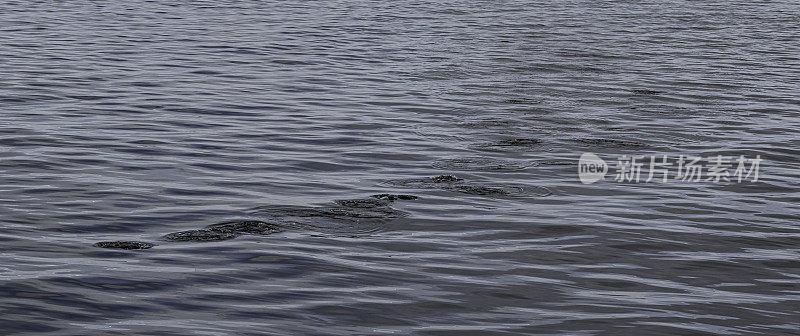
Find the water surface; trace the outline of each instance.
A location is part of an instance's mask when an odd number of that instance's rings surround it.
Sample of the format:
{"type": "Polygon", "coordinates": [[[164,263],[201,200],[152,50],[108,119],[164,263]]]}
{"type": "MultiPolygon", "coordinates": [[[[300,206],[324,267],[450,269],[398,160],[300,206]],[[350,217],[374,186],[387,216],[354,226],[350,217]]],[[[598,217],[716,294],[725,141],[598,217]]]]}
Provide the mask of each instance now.
{"type": "Polygon", "coordinates": [[[133,1],[5,1],[0,6],[0,326],[1,334],[218,335],[356,334],[363,335],[800,335],[800,280],[797,175],[800,98],[799,5],[793,1],[232,1],[133,1]],[[621,155],[762,155],[761,179],[754,183],[579,183],[575,161],[585,151],[611,158],[621,155]],[[281,229],[202,242],[166,240],[164,235],[236,220],[275,222],[281,229]],[[119,240],[155,243],[147,250],[102,249],[92,244],[119,240]],[[380,202],[370,194],[416,195],[418,199],[380,202]]]}

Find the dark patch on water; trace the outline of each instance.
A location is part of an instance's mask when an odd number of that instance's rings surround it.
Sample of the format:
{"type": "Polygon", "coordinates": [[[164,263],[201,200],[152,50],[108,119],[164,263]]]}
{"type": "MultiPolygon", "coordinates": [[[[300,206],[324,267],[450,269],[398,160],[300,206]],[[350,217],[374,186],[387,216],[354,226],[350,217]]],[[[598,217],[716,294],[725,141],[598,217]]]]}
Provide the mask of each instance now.
{"type": "Polygon", "coordinates": [[[388,194],[384,193],[386,194],[380,194],[372,195],[369,197],[371,197],[379,199],[391,201],[402,200],[415,200],[419,198],[420,197],[412,195],[396,194],[388,194]]]}
{"type": "Polygon", "coordinates": [[[585,229],[579,226],[571,225],[540,225],[535,227],[535,230],[547,236],[559,235],[568,234],[574,234],[579,233],[585,231],[585,229]]]}
{"type": "Polygon", "coordinates": [[[341,206],[353,208],[368,208],[383,207],[388,205],[392,202],[386,200],[372,198],[368,199],[358,199],[340,200],[336,200],[335,203],[341,206]]]}
{"type": "Polygon", "coordinates": [[[512,138],[508,139],[503,139],[493,143],[497,146],[504,146],[513,147],[528,146],[537,145],[543,142],[539,139],[527,138],[512,138]]]}
{"type": "Polygon", "coordinates": [[[498,187],[487,186],[473,185],[457,185],[446,188],[449,190],[472,195],[491,196],[510,196],[514,194],[518,194],[522,193],[523,189],[515,187],[510,188],[498,187]]]}
{"type": "Polygon", "coordinates": [[[487,196],[513,196],[530,195],[542,197],[553,193],[547,188],[539,186],[527,187],[529,186],[503,185],[485,185],[474,183],[467,183],[464,179],[455,177],[451,175],[443,175],[435,177],[412,179],[391,180],[386,183],[402,187],[424,189],[439,189],[474,195],[487,196]]]}
{"type": "MultiPolygon", "coordinates": [[[[405,212],[389,207],[391,203],[397,200],[412,200],[418,198],[412,195],[392,194],[376,194],[369,198],[340,200],[334,201],[338,206],[319,207],[303,206],[270,206],[257,208],[253,214],[269,217],[273,222],[254,220],[232,221],[209,225],[202,229],[175,232],[162,236],[167,241],[198,242],[220,241],[232,239],[244,234],[259,235],[267,235],[282,232],[284,227],[295,227],[333,232],[358,233],[374,231],[378,225],[388,220],[408,216],[405,212]]],[[[117,241],[119,242],[101,242],[93,245],[97,247],[127,249],[138,249],[149,248],[155,245],[147,243],[117,241]]],[[[440,176],[432,179],[434,181],[451,181],[456,178],[445,176],[440,176]]]]}
{"type": "Polygon", "coordinates": [[[93,244],[94,247],[115,249],[134,250],[149,249],[155,246],[155,244],[145,242],[129,241],[106,241],[104,242],[100,242],[93,244]]]}
{"type": "Polygon", "coordinates": [[[541,186],[528,186],[506,185],[456,185],[445,189],[448,190],[466,194],[482,196],[499,197],[510,197],[529,196],[544,197],[552,195],[552,192],[549,188],[541,186]]]}
{"type": "Polygon", "coordinates": [[[409,216],[406,212],[383,205],[379,205],[371,201],[388,202],[383,200],[370,199],[368,203],[366,200],[343,200],[343,203],[349,205],[315,207],[311,206],[267,206],[254,209],[251,215],[269,218],[270,221],[279,223],[283,227],[307,230],[323,233],[353,235],[374,233],[389,221],[409,216]]]}
{"type": "Polygon", "coordinates": [[[609,138],[581,138],[579,139],[573,139],[573,141],[583,145],[587,145],[595,147],[606,148],[619,148],[624,149],[629,148],[633,149],[644,148],[648,147],[648,145],[642,142],[635,141],[629,140],[613,139],[609,138]]]}
{"type": "Polygon", "coordinates": [[[321,207],[299,206],[269,206],[263,207],[257,209],[256,213],[284,219],[289,218],[324,218],[340,220],[354,221],[360,219],[384,219],[405,217],[406,213],[389,207],[361,208],[337,207],[321,207]]]}
{"type": "Polygon", "coordinates": [[[400,187],[412,188],[427,189],[433,189],[440,188],[444,184],[450,184],[459,182],[464,180],[463,179],[450,175],[439,175],[441,176],[422,178],[402,179],[392,180],[386,181],[387,184],[400,187]]]}
{"type": "Polygon", "coordinates": [[[664,92],[660,91],[649,89],[632,89],[631,92],[635,94],[642,95],[657,95],[662,93],[664,92]]]}
{"type": "Polygon", "coordinates": [[[577,161],[571,160],[538,160],[537,159],[536,164],[542,166],[572,166],[577,164],[577,161]]]}
{"type": "Polygon", "coordinates": [[[208,75],[218,75],[222,73],[217,71],[211,70],[197,70],[195,71],[194,71],[189,72],[195,74],[208,75]]]}
{"type": "MultiPolygon", "coordinates": [[[[256,235],[267,235],[284,231],[280,225],[256,220],[242,220],[240,221],[232,221],[209,225],[202,229],[175,232],[164,235],[163,239],[170,241],[187,241],[202,242],[228,240],[245,234],[256,235]]],[[[117,242],[100,242],[92,245],[98,247],[109,248],[132,249],[140,249],[153,247],[155,245],[148,243],[119,241],[117,242]]],[[[361,214],[363,216],[368,217],[367,215],[361,214]]]]}
{"type": "Polygon", "coordinates": [[[198,242],[226,240],[235,238],[242,234],[265,235],[281,232],[282,228],[278,225],[261,221],[253,220],[244,220],[240,221],[234,221],[208,225],[204,229],[176,232],[165,235],[163,238],[170,241],[194,241],[198,242]]]}
{"type": "Polygon", "coordinates": [[[242,221],[235,221],[209,225],[204,229],[225,233],[242,234],[265,235],[276,233],[283,231],[281,227],[275,224],[253,220],[246,220],[242,221]]]}
{"type": "Polygon", "coordinates": [[[540,147],[543,143],[542,139],[530,138],[507,138],[489,142],[475,144],[468,147],[479,150],[494,151],[513,151],[536,148],[540,147]]]}
{"type": "Polygon", "coordinates": [[[171,233],[162,237],[165,239],[171,241],[188,241],[199,242],[218,241],[236,238],[240,234],[228,232],[224,232],[216,230],[200,229],[202,230],[191,230],[171,233]]]}
{"type": "MultiPolygon", "coordinates": [[[[408,213],[388,206],[393,202],[400,200],[412,200],[418,198],[412,195],[392,194],[375,194],[367,198],[339,200],[335,201],[338,206],[266,206],[257,208],[252,211],[252,215],[266,217],[273,222],[280,223],[281,226],[315,230],[320,232],[354,234],[374,232],[389,221],[400,218],[407,217],[408,213]]],[[[440,176],[435,178],[425,179],[425,181],[450,181],[457,178],[449,176],[440,176]]]]}
{"type": "Polygon", "coordinates": [[[508,104],[513,104],[517,105],[522,104],[531,104],[540,103],[541,101],[539,100],[527,98],[509,98],[511,99],[506,99],[504,102],[508,104]]]}

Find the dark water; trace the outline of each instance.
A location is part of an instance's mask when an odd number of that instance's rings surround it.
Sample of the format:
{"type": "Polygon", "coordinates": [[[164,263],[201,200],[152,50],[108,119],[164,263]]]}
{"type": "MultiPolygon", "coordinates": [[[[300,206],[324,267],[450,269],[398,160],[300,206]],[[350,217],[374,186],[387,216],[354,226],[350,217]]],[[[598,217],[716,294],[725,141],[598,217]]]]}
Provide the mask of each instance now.
{"type": "Polygon", "coordinates": [[[800,113],[800,4],[793,1],[150,1],[3,1],[0,13],[0,334],[71,335],[378,335],[800,335],[800,287],[798,181],[800,113]],[[619,154],[762,155],[761,180],[747,183],[579,183],[575,161],[585,151],[612,158],[619,154]],[[121,240],[156,244],[148,250],[102,249],[93,243],[121,240]],[[418,196],[407,200],[368,196],[382,193],[418,196]]]}

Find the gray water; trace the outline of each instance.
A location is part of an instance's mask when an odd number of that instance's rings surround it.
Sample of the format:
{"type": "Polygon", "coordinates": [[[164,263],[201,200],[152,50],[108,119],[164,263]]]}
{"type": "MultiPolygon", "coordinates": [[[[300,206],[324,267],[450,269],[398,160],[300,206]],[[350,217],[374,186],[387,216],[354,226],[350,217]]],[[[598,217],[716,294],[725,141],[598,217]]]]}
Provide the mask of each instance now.
{"type": "Polygon", "coordinates": [[[800,279],[797,172],[800,120],[800,4],[793,1],[272,1],[129,1],[3,1],[0,11],[0,334],[88,335],[800,335],[800,279]],[[612,161],[619,155],[743,155],[762,158],[759,181],[719,183],[602,181],[584,185],[578,179],[576,160],[586,151],[612,161]],[[271,231],[206,241],[170,241],[165,235],[243,219],[266,222],[271,231]],[[134,241],[156,244],[145,250],[104,249],[92,245],[106,241],[134,241]],[[384,193],[414,196],[418,199],[383,201],[369,196],[384,193]]]}

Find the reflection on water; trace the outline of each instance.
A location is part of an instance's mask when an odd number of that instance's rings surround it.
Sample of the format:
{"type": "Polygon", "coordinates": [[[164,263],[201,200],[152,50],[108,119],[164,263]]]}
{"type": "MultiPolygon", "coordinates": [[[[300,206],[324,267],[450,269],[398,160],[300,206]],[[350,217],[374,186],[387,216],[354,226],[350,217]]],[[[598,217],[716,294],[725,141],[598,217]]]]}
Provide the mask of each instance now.
{"type": "Polygon", "coordinates": [[[797,90],[800,44],[796,33],[800,7],[796,2],[578,1],[195,1],[190,3],[136,0],[119,2],[5,2],[0,5],[0,220],[0,332],[42,335],[109,334],[129,335],[328,334],[508,335],[513,334],[590,335],[792,335],[800,328],[797,173],[800,97],[797,90]],[[576,163],[584,151],[611,158],[623,155],[762,156],[760,180],[746,183],[580,183],[576,163]]]}

